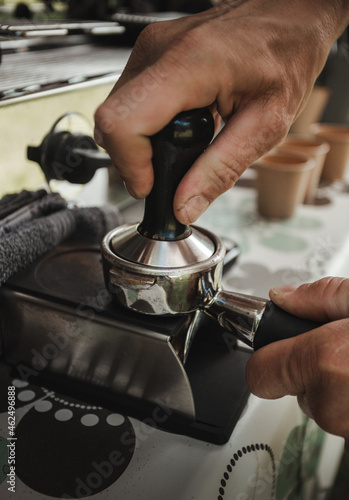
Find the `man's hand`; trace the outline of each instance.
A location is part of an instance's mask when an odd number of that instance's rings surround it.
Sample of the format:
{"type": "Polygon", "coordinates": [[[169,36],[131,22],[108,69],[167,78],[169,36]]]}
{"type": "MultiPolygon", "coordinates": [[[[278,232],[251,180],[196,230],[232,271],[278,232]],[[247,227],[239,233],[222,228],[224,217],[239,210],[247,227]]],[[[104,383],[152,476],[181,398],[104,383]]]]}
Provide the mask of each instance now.
{"type": "Polygon", "coordinates": [[[174,202],[174,212],[179,221],[186,224],[194,222],[216,197],[231,187],[248,166],[282,140],[311,91],[314,81],[324,65],[331,46],[344,29],[349,19],[349,1],[340,0],[293,0],[285,3],[275,0],[225,0],[215,7],[199,14],[171,21],[156,23],[146,28],[139,37],[126,68],[107,100],[98,109],[95,116],[96,124],[95,136],[98,143],[106,148],[131,194],[140,199],[150,193],[153,181],[152,152],[149,137],[160,130],[180,111],[208,106],[227,123],[223,130],[195,163],[178,187],[174,202]]]}
{"type": "Polygon", "coordinates": [[[261,398],[274,399],[287,395],[295,395],[303,412],[312,418],[326,431],[345,438],[348,448],[349,440],[349,279],[339,278],[326,278],[310,284],[305,284],[295,289],[286,286],[270,290],[270,297],[277,305],[289,312],[301,317],[327,322],[321,327],[296,337],[271,344],[257,351],[250,359],[247,366],[247,383],[253,393],[261,398]]]}

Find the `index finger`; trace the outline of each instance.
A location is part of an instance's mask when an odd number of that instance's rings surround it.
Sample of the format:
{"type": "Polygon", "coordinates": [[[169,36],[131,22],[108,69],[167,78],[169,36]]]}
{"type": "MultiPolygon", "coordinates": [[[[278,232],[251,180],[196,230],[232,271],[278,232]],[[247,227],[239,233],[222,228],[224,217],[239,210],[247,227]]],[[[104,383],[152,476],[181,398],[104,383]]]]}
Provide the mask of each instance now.
{"type": "Polygon", "coordinates": [[[96,128],[96,135],[103,137],[103,145],[107,150],[113,162],[117,167],[131,194],[139,198],[144,197],[150,192],[153,183],[152,152],[149,137],[163,128],[177,113],[193,108],[198,108],[210,105],[215,101],[216,89],[214,83],[208,87],[202,83],[197,87],[197,76],[186,71],[195,73],[195,69],[179,68],[169,61],[166,55],[158,61],[143,71],[126,84],[117,89],[98,109],[95,114],[96,128]]]}

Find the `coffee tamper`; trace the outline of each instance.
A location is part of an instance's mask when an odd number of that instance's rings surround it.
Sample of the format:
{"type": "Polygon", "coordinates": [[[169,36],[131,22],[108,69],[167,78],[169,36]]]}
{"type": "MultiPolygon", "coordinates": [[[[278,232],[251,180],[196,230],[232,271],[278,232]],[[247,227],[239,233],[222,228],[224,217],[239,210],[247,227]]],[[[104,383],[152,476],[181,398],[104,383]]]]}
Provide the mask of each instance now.
{"type": "Polygon", "coordinates": [[[214,123],[212,115],[208,109],[204,108],[179,113],[163,130],[151,137],[153,152],[154,186],[146,200],[143,220],[139,223],[121,225],[107,234],[102,243],[102,251],[105,282],[117,302],[126,308],[145,315],[178,315],[200,310],[215,320],[224,328],[256,350],[274,341],[292,337],[318,327],[320,323],[296,317],[284,311],[267,299],[222,290],[221,281],[225,248],[220,238],[211,232],[195,226],[184,226],[175,219],[172,206],[174,194],[180,181],[192,164],[208,145],[214,135],[214,123]]]}

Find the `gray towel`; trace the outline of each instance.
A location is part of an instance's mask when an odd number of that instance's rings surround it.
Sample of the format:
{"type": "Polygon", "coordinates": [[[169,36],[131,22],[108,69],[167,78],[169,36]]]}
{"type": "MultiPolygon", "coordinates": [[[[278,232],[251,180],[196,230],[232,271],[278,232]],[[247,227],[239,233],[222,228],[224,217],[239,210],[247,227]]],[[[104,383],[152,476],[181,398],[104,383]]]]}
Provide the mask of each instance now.
{"type": "Polygon", "coordinates": [[[26,203],[20,204],[23,200],[22,192],[17,195],[7,207],[5,203],[7,198],[14,195],[6,195],[0,202],[0,238],[5,234],[12,232],[18,227],[32,220],[52,213],[67,207],[67,202],[57,193],[51,193],[43,192],[46,194],[35,199],[34,192],[31,197],[27,191],[26,193],[26,203]]]}
{"type": "Polygon", "coordinates": [[[8,215],[12,213],[34,201],[42,198],[47,195],[47,191],[43,189],[34,192],[30,191],[24,190],[19,193],[8,194],[3,197],[0,201],[0,221],[8,215]]]}
{"type": "Polygon", "coordinates": [[[29,265],[37,258],[53,248],[66,239],[72,237],[91,243],[100,243],[103,237],[107,232],[121,223],[120,214],[116,207],[111,206],[99,207],[78,207],[68,208],[66,203],[59,195],[51,193],[35,201],[30,201],[28,206],[19,208],[0,220],[0,285],[7,281],[13,274],[29,265]]]}

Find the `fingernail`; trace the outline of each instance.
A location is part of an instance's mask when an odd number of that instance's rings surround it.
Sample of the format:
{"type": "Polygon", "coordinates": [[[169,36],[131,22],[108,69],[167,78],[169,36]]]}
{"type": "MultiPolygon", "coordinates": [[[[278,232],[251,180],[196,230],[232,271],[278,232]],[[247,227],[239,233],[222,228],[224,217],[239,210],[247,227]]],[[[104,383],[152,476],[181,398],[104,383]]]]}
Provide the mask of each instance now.
{"type": "Polygon", "coordinates": [[[270,295],[276,297],[274,296],[283,295],[293,292],[297,287],[296,286],[288,285],[282,285],[284,286],[275,287],[270,290],[270,295]]]}
{"type": "Polygon", "coordinates": [[[184,204],[180,207],[178,211],[181,215],[181,221],[186,224],[190,224],[196,221],[205,211],[208,207],[210,203],[204,196],[199,195],[191,198],[184,204]]]}

